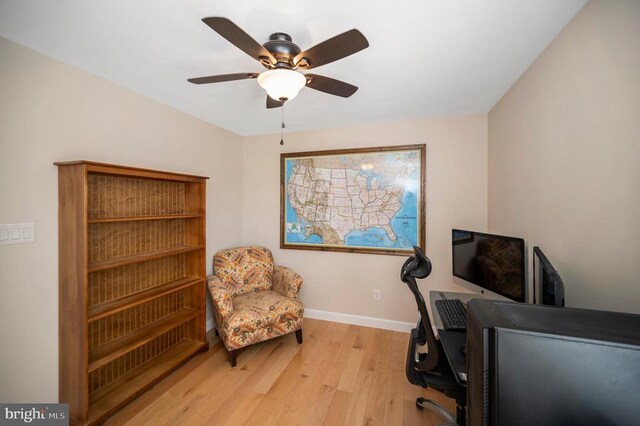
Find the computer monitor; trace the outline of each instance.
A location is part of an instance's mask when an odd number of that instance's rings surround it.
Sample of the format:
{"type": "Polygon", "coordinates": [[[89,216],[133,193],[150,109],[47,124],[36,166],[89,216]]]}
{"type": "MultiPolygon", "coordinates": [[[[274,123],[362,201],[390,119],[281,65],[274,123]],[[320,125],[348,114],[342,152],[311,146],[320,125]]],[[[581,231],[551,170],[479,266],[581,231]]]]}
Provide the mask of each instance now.
{"type": "Polygon", "coordinates": [[[468,381],[468,426],[504,425],[523,426],[554,425],[623,425],[640,424],[640,367],[640,315],[573,308],[560,309],[549,306],[475,299],[468,303],[467,349],[468,381]]]}
{"type": "Polygon", "coordinates": [[[558,273],[539,247],[533,247],[533,291],[534,297],[533,302],[545,305],[559,306],[560,307],[565,306],[565,295],[563,282],[558,273]]]}
{"type": "Polygon", "coordinates": [[[452,269],[453,275],[487,290],[518,302],[525,302],[527,298],[525,262],[525,248],[524,239],[464,230],[452,229],[452,269]]]}

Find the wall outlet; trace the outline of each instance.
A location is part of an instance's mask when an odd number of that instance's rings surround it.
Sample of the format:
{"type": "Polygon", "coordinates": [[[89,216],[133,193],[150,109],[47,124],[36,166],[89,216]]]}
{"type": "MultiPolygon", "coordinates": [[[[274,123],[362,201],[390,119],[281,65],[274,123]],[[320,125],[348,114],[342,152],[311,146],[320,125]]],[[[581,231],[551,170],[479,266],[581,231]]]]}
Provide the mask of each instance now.
{"type": "Polygon", "coordinates": [[[376,300],[380,300],[381,298],[381,293],[380,289],[373,289],[373,299],[376,300]]]}
{"type": "Polygon", "coordinates": [[[0,224],[0,245],[7,245],[24,243],[35,242],[35,223],[21,223],[19,224],[0,224]]]}

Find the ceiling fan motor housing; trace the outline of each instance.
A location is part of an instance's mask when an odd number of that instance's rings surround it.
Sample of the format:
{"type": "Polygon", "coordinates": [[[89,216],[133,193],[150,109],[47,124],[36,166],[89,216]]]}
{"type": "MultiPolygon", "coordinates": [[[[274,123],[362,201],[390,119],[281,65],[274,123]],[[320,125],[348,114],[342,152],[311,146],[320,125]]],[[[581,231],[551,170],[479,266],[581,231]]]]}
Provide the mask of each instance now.
{"type": "Polygon", "coordinates": [[[289,69],[293,67],[292,61],[295,56],[299,54],[301,50],[292,40],[291,36],[285,33],[277,32],[270,35],[269,40],[263,46],[275,57],[277,62],[275,66],[277,68],[285,68],[289,69]]]}

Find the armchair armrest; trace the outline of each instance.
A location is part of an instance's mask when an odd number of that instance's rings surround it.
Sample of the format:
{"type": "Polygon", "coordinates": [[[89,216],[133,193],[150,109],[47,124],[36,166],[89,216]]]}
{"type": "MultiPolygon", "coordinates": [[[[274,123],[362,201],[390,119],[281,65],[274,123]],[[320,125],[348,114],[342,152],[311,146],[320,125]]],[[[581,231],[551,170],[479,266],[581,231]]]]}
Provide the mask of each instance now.
{"type": "Polygon", "coordinates": [[[273,282],[272,290],[283,296],[293,299],[298,299],[298,293],[303,282],[302,277],[291,269],[284,266],[274,265],[273,282]]]}
{"type": "Polygon", "coordinates": [[[233,311],[233,303],[231,298],[231,294],[226,284],[224,284],[216,275],[212,275],[207,278],[207,284],[214,306],[214,312],[216,315],[216,324],[222,327],[222,323],[227,316],[233,311]]]}

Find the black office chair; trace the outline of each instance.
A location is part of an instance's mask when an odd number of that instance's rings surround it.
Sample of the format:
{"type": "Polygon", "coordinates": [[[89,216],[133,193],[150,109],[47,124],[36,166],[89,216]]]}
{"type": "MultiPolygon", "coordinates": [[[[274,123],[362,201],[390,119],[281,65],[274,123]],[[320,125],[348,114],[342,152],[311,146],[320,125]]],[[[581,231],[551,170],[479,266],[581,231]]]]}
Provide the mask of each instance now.
{"type": "Polygon", "coordinates": [[[414,246],[414,254],[404,264],[401,271],[401,280],[407,285],[414,295],[420,316],[416,328],[412,330],[408,349],[406,365],[406,376],[410,383],[425,388],[431,388],[443,393],[447,396],[456,400],[457,407],[455,420],[449,412],[436,402],[421,397],[416,400],[417,408],[427,408],[437,413],[447,420],[443,425],[459,425],[464,426],[466,422],[466,388],[460,385],[456,380],[453,372],[444,355],[440,341],[435,338],[424,299],[416,283],[416,278],[422,279],[427,277],[431,272],[432,268],[431,262],[418,247],[414,246]],[[426,343],[427,353],[417,353],[417,346],[424,346],[426,343]]]}

